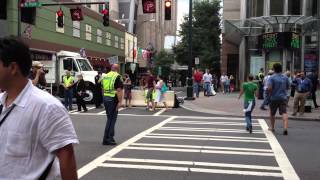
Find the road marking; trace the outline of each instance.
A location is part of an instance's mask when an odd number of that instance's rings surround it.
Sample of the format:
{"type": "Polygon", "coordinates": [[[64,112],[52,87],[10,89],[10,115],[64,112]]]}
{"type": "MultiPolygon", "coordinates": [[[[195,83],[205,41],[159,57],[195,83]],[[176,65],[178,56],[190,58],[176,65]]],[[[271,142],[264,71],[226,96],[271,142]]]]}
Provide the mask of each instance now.
{"type": "Polygon", "coordinates": [[[194,110],[192,109],[180,104],[179,106],[187,110],[192,111],[194,110]]]}
{"type": "Polygon", "coordinates": [[[138,169],[157,170],[174,171],[193,172],[211,173],[216,174],[223,174],[242,175],[261,176],[281,177],[282,177],[282,173],[264,172],[247,171],[233,170],[229,170],[213,169],[195,168],[181,167],[165,166],[145,165],[122,164],[114,164],[108,163],[104,163],[100,166],[104,167],[121,168],[134,169],[138,169]]]}
{"type": "Polygon", "coordinates": [[[146,136],[144,138],[162,139],[172,139],[189,140],[194,140],[211,141],[218,141],[235,142],[242,142],[259,143],[268,143],[268,141],[256,140],[251,140],[235,139],[231,139],[215,138],[203,138],[187,137],[179,137],[163,136],[146,136]]]}
{"type": "MultiPolygon", "coordinates": [[[[242,133],[247,134],[249,133],[245,130],[231,129],[227,129],[211,128],[197,128],[181,127],[164,127],[159,129],[159,130],[166,131],[186,131],[203,132],[219,132],[242,133]]],[[[256,134],[265,134],[260,130],[254,130],[253,132],[256,134]]]]}
{"type": "Polygon", "coordinates": [[[101,115],[106,115],[106,111],[104,111],[106,110],[102,111],[96,114],[101,115]]]}
{"type": "Polygon", "coordinates": [[[212,138],[219,138],[236,139],[243,139],[258,140],[262,140],[266,141],[268,139],[264,138],[250,137],[246,137],[230,136],[219,136],[203,135],[197,135],[181,134],[171,134],[155,133],[150,133],[149,136],[167,136],[184,137],[195,137],[212,138]]]}
{"type": "Polygon", "coordinates": [[[278,164],[282,171],[284,179],[287,180],[298,180],[300,179],[297,174],[290,162],[284,151],[281,146],[272,132],[268,130],[268,126],[264,120],[262,119],[260,119],[258,120],[266,136],[270,143],[270,145],[275,155],[276,160],[278,164]]]}
{"type": "Polygon", "coordinates": [[[218,167],[223,167],[247,169],[260,169],[264,170],[281,171],[281,170],[279,167],[271,166],[250,165],[238,164],[217,163],[204,162],[184,161],[168,160],[148,159],[144,159],[126,158],[111,158],[106,161],[125,162],[131,162],[144,163],[163,164],[183,165],[195,166],[199,166],[218,167]]]}
{"type": "MultiPolygon", "coordinates": [[[[190,122],[186,121],[172,121],[174,122],[170,122],[170,124],[184,124],[201,125],[219,125],[236,126],[246,126],[246,123],[229,122],[212,122],[198,121],[194,121],[190,122]]],[[[257,123],[252,123],[253,126],[259,127],[261,126],[257,123]]]]}
{"type": "MultiPolygon", "coordinates": [[[[70,111],[69,114],[79,114],[83,112],[84,111],[79,112],[78,110],[72,110],[74,111],[70,111]]],[[[88,111],[96,108],[94,107],[87,107],[87,109],[88,111]]]]}
{"type": "Polygon", "coordinates": [[[153,114],[153,116],[158,116],[162,114],[162,113],[166,111],[165,107],[164,109],[162,109],[159,111],[153,114]]]}
{"type": "Polygon", "coordinates": [[[275,155],[272,153],[266,153],[252,152],[234,151],[227,151],[211,150],[193,149],[167,148],[161,148],[143,147],[137,147],[130,146],[125,148],[126,149],[137,150],[148,151],[158,151],[177,152],[189,152],[198,153],[217,154],[227,154],[238,155],[257,156],[269,156],[273,157],[275,155]]]}
{"type": "Polygon", "coordinates": [[[274,152],[270,149],[264,149],[246,148],[241,148],[227,147],[209,146],[202,146],[186,145],[182,145],[164,144],[159,144],[141,143],[134,143],[130,146],[145,146],[162,147],[172,147],[189,148],[207,149],[230,150],[244,151],[248,151],[253,152],[251,151],[258,152],[274,152]]]}
{"type": "Polygon", "coordinates": [[[81,168],[77,171],[78,175],[79,179],[80,178],[87,174],[99,166],[102,165],[105,160],[112,157],[113,156],[118,153],[131,144],[139,140],[148,134],[159,128],[163,126],[167,123],[175,119],[176,117],[177,116],[173,116],[171,117],[170,117],[156,125],[142,132],[128,140],[109,151],[100,156],[86,165],[81,168]]]}

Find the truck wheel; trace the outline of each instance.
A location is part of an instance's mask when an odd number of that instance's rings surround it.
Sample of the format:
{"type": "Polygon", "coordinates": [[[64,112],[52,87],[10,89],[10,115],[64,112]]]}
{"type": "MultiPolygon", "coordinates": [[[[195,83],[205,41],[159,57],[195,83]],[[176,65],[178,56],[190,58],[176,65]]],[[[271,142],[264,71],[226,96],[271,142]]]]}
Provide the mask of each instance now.
{"type": "Polygon", "coordinates": [[[87,85],[86,86],[86,91],[87,97],[84,98],[84,100],[86,103],[90,103],[90,104],[94,103],[95,90],[94,85],[90,84],[89,84],[87,85]]]}

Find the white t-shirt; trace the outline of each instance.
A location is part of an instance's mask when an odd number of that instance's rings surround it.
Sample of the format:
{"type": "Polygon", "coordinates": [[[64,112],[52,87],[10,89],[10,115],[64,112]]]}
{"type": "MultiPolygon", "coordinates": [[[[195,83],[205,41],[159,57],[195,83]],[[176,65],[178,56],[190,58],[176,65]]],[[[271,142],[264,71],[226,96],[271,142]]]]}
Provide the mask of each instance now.
{"type": "MultiPolygon", "coordinates": [[[[25,180],[38,179],[48,166],[49,163],[53,160],[54,156],[52,152],[69,144],[75,144],[79,143],[72,123],[67,111],[59,101],[48,93],[37,88],[29,81],[28,83],[13,103],[15,107],[0,128],[0,179],[10,179],[25,180]]],[[[47,179],[52,179],[59,174],[59,164],[56,158],[47,179]]],[[[4,116],[12,107],[12,105],[7,108],[4,107],[0,117],[0,121],[4,116]]],[[[0,103],[4,105],[7,94],[3,92],[0,96],[0,103]]]]}
{"type": "Polygon", "coordinates": [[[203,81],[206,83],[211,83],[212,81],[212,75],[208,73],[205,73],[203,76],[203,81]]]}
{"type": "Polygon", "coordinates": [[[227,81],[228,80],[228,76],[226,75],[222,75],[220,79],[221,82],[223,83],[227,81]]]}

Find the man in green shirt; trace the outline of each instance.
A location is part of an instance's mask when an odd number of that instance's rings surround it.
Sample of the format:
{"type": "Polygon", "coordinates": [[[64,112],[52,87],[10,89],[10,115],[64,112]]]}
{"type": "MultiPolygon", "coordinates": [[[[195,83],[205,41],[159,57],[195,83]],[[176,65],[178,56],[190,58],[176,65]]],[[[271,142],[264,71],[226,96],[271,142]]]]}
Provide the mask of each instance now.
{"type": "Polygon", "coordinates": [[[239,100],[244,93],[244,105],[245,119],[247,124],[245,129],[251,133],[252,133],[252,112],[255,106],[255,95],[257,92],[258,88],[257,84],[253,82],[254,77],[252,76],[254,75],[249,75],[248,78],[248,82],[243,83],[240,92],[240,93],[238,98],[239,100]]]}

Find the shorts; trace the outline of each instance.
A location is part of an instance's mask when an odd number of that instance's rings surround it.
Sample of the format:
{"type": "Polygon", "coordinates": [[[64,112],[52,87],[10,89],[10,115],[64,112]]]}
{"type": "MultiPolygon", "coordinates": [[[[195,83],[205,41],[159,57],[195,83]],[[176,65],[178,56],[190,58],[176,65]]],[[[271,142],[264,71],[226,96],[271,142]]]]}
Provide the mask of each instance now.
{"type": "Polygon", "coordinates": [[[153,101],[153,88],[149,88],[151,89],[148,89],[146,97],[147,100],[152,101],[153,101]]]}
{"type": "Polygon", "coordinates": [[[271,115],[274,116],[275,116],[275,115],[277,111],[277,109],[279,109],[279,113],[280,115],[288,113],[287,112],[287,101],[285,100],[273,100],[275,101],[270,101],[270,107],[271,115]]]}

